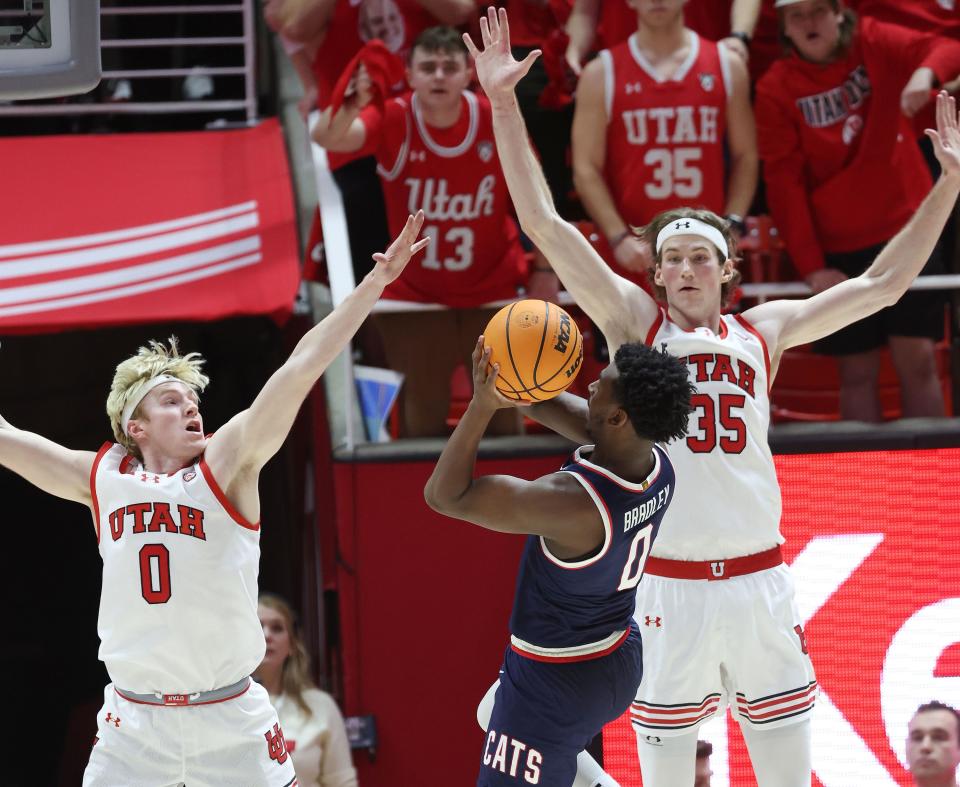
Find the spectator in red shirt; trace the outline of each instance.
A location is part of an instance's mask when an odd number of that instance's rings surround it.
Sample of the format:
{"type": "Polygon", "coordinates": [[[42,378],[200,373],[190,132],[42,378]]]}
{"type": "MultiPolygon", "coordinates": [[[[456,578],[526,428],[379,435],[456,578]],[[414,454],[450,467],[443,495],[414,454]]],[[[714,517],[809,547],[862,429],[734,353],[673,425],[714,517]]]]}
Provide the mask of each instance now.
{"type": "MultiPolygon", "coordinates": [[[[355,97],[334,114],[325,109],[313,131],[313,140],[329,150],[354,156],[375,155],[391,227],[408,205],[421,205],[426,216],[423,234],[432,240],[425,257],[389,288],[386,298],[446,305],[452,309],[382,314],[377,319],[390,367],[405,374],[402,435],[412,437],[445,435],[451,374],[459,363],[467,364],[477,339],[494,311],[483,304],[514,298],[525,277],[526,262],[517,227],[509,212],[510,204],[493,137],[491,108],[487,99],[466,89],[474,73],[460,34],[450,27],[433,27],[416,38],[408,62],[407,77],[413,91],[385,102],[382,108],[369,103],[370,95],[362,73],[358,75],[355,97]]],[[[495,428],[502,433],[516,430],[517,413],[504,409],[495,428]]]]}
{"type": "MultiPolygon", "coordinates": [[[[774,63],[757,85],[755,104],[759,144],[770,210],[783,236],[794,265],[816,293],[861,273],[912,215],[931,186],[931,179],[908,120],[928,102],[933,88],[960,70],[960,43],[868,19],[859,20],[836,0],[776,0],[782,37],[791,54],[774,63]]],[[[908,292],[900,302],[815,344],[817,350],[840,358],[842,418],[876,421],[881,419],[877,382],[880,361],[879,348],[888,343],[901,385],[904,416],[938,416],[945,410],[936,370],[933,342],[943,337],[944,299],[940,292],[908,292]]],[[[936,249],[923,272],[941,272],[944,266],[936,249]]]]}
{"type": "Polygon", "coordinates": [[[644,226],[659,212],[689,205],[706,208],[729,219],[740,232],[757,183],[757,150],[745,63],[725,47],[707,40],[686,26],[683,0],[636,0],[635,30],[625,42],[604,51],[584,68],[578,87],[572,134],[574,181],[584,206],[607,242],[603,254],[614,270],[638,283],[645,283],[652,260],[649,248],[630,228],[644,226]]]}

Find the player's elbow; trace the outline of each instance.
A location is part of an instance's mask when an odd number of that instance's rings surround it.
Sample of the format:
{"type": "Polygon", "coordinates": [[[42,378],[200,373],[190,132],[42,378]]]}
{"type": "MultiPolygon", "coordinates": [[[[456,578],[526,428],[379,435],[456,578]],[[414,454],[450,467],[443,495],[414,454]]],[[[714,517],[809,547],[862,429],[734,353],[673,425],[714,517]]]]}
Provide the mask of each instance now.
{"type": "Polygon", "coordinates": [[[425,486],[423,492],[425,504],[434,511],[441,514],[449,514],[449,499],[442,495],[432,477],[425,486]]]}

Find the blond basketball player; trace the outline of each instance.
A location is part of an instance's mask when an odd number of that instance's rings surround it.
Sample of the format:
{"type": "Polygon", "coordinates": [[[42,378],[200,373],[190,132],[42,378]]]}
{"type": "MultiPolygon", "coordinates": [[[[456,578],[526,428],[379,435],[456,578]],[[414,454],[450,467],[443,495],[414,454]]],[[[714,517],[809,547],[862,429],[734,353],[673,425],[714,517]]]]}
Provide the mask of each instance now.
{"type": "Polygon", "coordinates": [[[736,249],[727,222],[707,210],[678,209],[657,215],[643,234],[654,253],[653,281],[662,305],[637,286],[614,274],[577,230],[555,213],[545,181],[528,142],[513,91],[536,57],[536,51],[519,64],[511,57],[506,13],[491,11],[481,22],[483,53],[470,44],[480,82],[491,99],[499,156],[524,230],[546,255],[566,287],[603,332],[612,351],[631,340],[661,346],[687,361],[689,376],[699,389],[686,440],[673,443],[669,450],[682,489],[664,519],[639,586],[636,611],[643,640],[644,675],[631,711],[644,783],[648,787],[694,784],[697,726],[730,707],[744,734],[759,787],[809,787],[811,780],[811,714],[817,687],[794,597],[793,581],[780,553],[780,492],[767,439],[770,410],[768,394],[783,350],[819,339],[898,300],[924,266],[960,192],[960,128],[954,99],[941,92],[937,100],[937,129],[927,131],[943,173],[914,215],[864,273],[805,300],[772,300],[735,316],[722,314],[723,301],[736,282],[736,249]]]}
{"type": "Polygon", "coordinates": [[[418,212],[384,254],[374,255],[376,266],[345,301],[303,337],[285,364],[274,373],[249,408],[233,417],[212,436],[205,436],[198,397],[208,382],[196,352],[181,357],[173,340],[169,347],[153,342],[117,367],[106,408],[117,443],[104,445],[97,453],[70,450],[0,419],[0,463],[49,493],[90,507],[104,568],[99,618],[100,656],[110,676],[98,722],[98,734],[84,778],[84,787],[128,785],[230,785],[288,787],[297,783],[276,714],[265,690],[249,678],[263,658],[266,644],[257,615],[260,507],[257,487],[260,470],[281,447],[306,396],[331,361],[344,348],[389,283],[400,275],[410,258],[429,242],[417,239],[424,217],[418,212]]]}

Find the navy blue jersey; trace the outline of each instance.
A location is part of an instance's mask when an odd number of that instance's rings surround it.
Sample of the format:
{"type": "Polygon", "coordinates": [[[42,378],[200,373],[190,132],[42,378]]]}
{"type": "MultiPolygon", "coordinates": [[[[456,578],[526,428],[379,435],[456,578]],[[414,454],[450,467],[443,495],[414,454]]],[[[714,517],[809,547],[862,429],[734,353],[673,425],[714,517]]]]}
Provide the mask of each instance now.
{"type": "Polygon", "coordinates": [[[552,555],[542,537],[528,536],[519,571],[513,610],[510,622],[512,648],[523,656],[546,661],[570,661],[599,658],[619,646],[627,636],[635,605],[636,586],[640,580],[645,562],[665,512],[673,496],[676,478],[671,463],[664,449],[654,446],[655,464],[648,477],[639,483],[630,483],[583,457],[592,451],[592,445],[578,449],[559,471],[572,474],[591,496],[603,519],[605,538],[597,552],[574,561],[564,561],[552,555]]]}

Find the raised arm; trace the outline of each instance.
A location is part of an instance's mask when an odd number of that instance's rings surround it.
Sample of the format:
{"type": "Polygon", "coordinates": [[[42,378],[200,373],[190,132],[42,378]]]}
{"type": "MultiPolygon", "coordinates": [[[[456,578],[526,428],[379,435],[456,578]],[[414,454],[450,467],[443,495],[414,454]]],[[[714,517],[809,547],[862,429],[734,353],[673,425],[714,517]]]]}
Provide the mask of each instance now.
{"type": "Polygon", "coordinates": [[[756,131],[753,112],[750,102],[750,89],[748,72],[745,63],[735,56],[729,56],[721,50],[721,57],[726,59],[731,81],[730,92],[727,102],[727,140],[730,158],[729,177],[727,186],[726,213],[744,216],[748,213],[756,190],[759,169],[756,131]]]}
{"type": "Polygon", "coordinates": [[[562,219],[554,207],[548,186],[530,143],[513,89],[541,52],[533,50],[522,63],[515,61],[510,53],[506,12],[502,9],[497,13],[492,7],[480,21],[484,49],[481,53],[467,34],[464,39],[476,63],[478,78],[492,103],[495,135],[501,164],[521,225],[526,233],[548,259],[561,281],[577,302],[600,327],[610,344],[615,346],[644,335],[657,314],[656,304],[641,288],[615,274],[577,229],[562,219]]]}
{"type": "Polygon", "coordinates": [[[805,300],[794,301],[780,300],[753,307],[743,315],[765,336],[774,364],[784,349],[816,340],[898,301],[921,270],[932,252],[960,193],[960,132],[955,99],[941,91],[936,105],[937,131],[927,130],[943,173],[909,222],[888,244],[864,273],[805,300]]]}
{"type": "Polygon", "coordinates": [[[569,40],[565,56],[568,64],[575,74],[579,76],[582,70],[582,64],[592,47],[595,39],[601,0],[575,0],[565,27],[569,40]]]}
{"type": "Polygon", "coordinates": [[[359,117],[361,111],[371,101],[372,95],[371,80],[362,62],[353,76],[346,92],[343,103],[335,113],[329,106],[321,111],[317,120],[311,129],[311,138],[320,146],[331,151],[341,153],[352,153],[358,151],[366,144],[367,138],[366,126],[359,117]]]}
{"type": "Polygon", "coordinates": [[[71,450],[34,433],[15,428],[0,416],[0,464],[16,473],[40,489],[58,497],[88,505],[92,502],[90,484],[92,466],[96,455],[92,452],[71,450]]]}
{"type": "Polygon", "coordinates": [[[474,396],[446,445],[424,489],[425,502],[435,511],[499,532],[539,535],[551,541],[551,547],[567,551],[572,555],[585,554],[602,541],[603,531],[599,514],[580,484],[566,474],[553,474],[531,481],[504,475],[491,475],[474,478],[477,453],[480,441],[494,412],[501,407],[512,404],[496,392],[495,384],[498,368],[488,371],[489,348],[484,348],[481,336],[473,355],[474,379],[474,396]]]}
{"type": "Polygon", "coordinates": [[[428,238],[417,240],[424,217],[421,211],[415,216],[410,216],[402,232],[385,253],[373,255],[377,264],[349,296],[326,317],[303,336],[288,359],[270,378],[249,408],[235,416],[211,438],[205,455],[208,463],[224,490],[239,474],[254,475],[277,452],[287,436],[303,401],[326,368],[347,345],[380,297],[385,287],[399,276],[412,256],[427,245],[428,238]]]}

